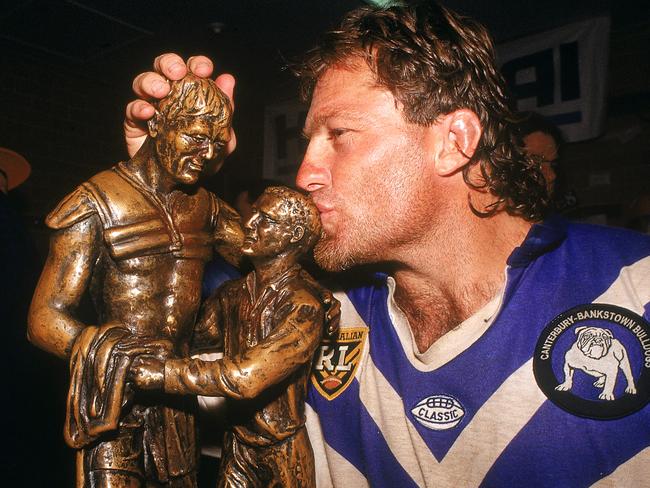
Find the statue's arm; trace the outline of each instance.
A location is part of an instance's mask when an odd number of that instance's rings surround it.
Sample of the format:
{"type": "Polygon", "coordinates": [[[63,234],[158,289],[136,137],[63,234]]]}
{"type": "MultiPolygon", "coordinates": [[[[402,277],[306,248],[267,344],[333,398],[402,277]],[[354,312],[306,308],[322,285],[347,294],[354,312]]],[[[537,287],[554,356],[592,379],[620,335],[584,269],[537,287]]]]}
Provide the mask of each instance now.
{"type": "Polygon", "coordinates": [[[242,257],[241,249],[244,238],[241,219],[236,210],[222,200],[218,200],[218,213],[214,236],[215,248],[224,259],[234,266],[238,267],[242,257]]]}
{"type": "Polygon", "coordinates": [[[62,358],[69,356],[74,340],[85,325],[74,318],[74,312],[88,286],[94,265],[99,255],[99,245],[101,241],[100,226],[95,214],[68,227],[58,230],[51,238],[49,254],[34,294],[28,316],[28,339],[37,346],[62,358]]]}
{"type": "Polygon", "coordinates": [[[208,348],[215,349],[222,349],[223,345],[222,327],[220,322],[221,308],[220,298],[218,294],[214,294],[205,300],[201,307],[196,324],[194,329],[192,341],[192,350],[195,352],[208,348]]]}
{"type": "Polygon", "coordinates": [[[268,337],[236,358],[226,358],[216,361],[204,361],[197,359],[173,359],[165,362],[164,374],[165,392],[187,394],[189,393],[207,396],[225,396],[237,399],[248,399],[256,397],[266,389],[278,383],[302,366],[310,362],[322,336],[324,314],[323,307],[319,300],[306,290],[300,290],[295,293],[292,299],[294,303],[293,309],[281,323],[277,325],[268,337]]]}

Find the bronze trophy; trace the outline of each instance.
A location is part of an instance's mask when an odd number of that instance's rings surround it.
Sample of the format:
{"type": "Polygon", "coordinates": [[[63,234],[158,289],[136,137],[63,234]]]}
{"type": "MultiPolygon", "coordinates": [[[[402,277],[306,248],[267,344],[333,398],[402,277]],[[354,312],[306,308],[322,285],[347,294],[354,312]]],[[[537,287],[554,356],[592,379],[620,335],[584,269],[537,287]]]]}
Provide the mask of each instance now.
{"type": "Polygon", "coordinates": [[[197,459],[192,398],[137,391],[129,380],[130,364],[137,355],[150,354],[162,358],[187,356],[200,303],[203,268],[217,246],[231,259],[239,252],[243,239],[238,213],[218,198],[196,184],[201,174],[208,171],[208,160],[221,157],[222,148],[229,139],[232,114],[230,102],[212,81],[191,75],[172,83],[171,93],[158,103],[156,114],[149,124],[149,137],[135,157],[98,174],[71,192],[45,220],[54,231],[48,257],[30,307],[28,337],[35,345],[70,361],[71,382],[68,397],[64,433],[67,444],[77,450],[77,486],[195,486],[197,459]],[[97,315],[97,324],[82,323],[75,314],[86,291],[92,296],[97,315]]]}
{"type": "Polygon", "coordinates": [[[318,211],[310,197],[284,187],[269,187],[253,205],[253,215],[244,226],[245,238],[242,250],[252,263],[254,270],[243,278],[226,283],[204,303],[195,332],[198,341],[223,344],[224,358],[216,361],[204,361],[200,359],[162,359],[144,356],[133,361],[134,379],[140,388],[163,390],[167,393],[223,396],[227,398],[231,427],[225,438],[219,487],[315,487],[314,461],[305,426],[304,404],[312,357],[322,338],[324,322],[329,321],[327,300],[322,299],[323,291],[299,264],[299,259],[309,252],[320,236],[320,223],[318,211]]]}
{"type": "Polygon", "coordinates": [[[237,212],[197,184],[201,174],[210,172],[209,160],[223,161],[223,149],[231,134],[232,108],[227,98],[212,81],[190,75],[171,83],[170,95],[158,102],[145,144],[134,157],[92,177],[67,196],[47,218],[46,224],[53,229],[49,255],[35,292],[29,314],[28,339],[47,351],[69,360],[71,376],[64,430],[65,442],[77,451],[77,486],[89,488],[147,486],[196,487],[198,451],[194,426],[195,395],[225,396],[232,405],[231,427],[225,441],[219,486],[315,486],[313,453],[305,429],[304,403],[311,360],[326,325],[329,334],[338,327],[339,303],[301,268],[298,261],[320,238],[320,221],[316,207],[308,196],[284,187],[271,187],[257,200],[253,217],[245,225],[246,239],[237,212]],[[243,278],[223,285],[203,306],[198,322],[203,272],[215,249],[232,262],[246,254],[255,270],[243,278]],[[97,324],[82,323],[77,316],[80,301],[87,291],[94,302],[97,324]],[[222,346],[224,359],[213,362],[189,358],[192,351],[222,346]]]}

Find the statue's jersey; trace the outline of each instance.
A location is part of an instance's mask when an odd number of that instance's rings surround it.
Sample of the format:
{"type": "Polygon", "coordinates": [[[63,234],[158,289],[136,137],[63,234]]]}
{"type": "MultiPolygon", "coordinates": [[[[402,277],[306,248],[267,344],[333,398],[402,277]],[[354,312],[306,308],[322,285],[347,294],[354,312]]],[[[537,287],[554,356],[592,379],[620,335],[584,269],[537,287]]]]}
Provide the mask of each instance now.
{"type": "MultiPolygon", "coordinates": [[[[101,323],[116,323],[124,325],[135,335],[162,337],[172,340],[180,353],[186,354],[189,339],[201,298],[201,282],[205,263],[211,259],[214,247],[223,242],[233,243],[241,233],[238,215],[215,195],[199,187],[190,192],[176,190],[164,195],[149,188],[122,162],[114,167],[99,173],[73,191],[48,215],[46,222],[49,227],[63,231],[76,224],[82,225],[92,219],[97,220],[99,231],[92,243],[98,256],[92,270],[90,290],[101,323]]],[[[86,228],[80,232],[93,233],[86,228]]]]}
{"type": "Polygon", "coordinates": [[[309,437],[314,447],[319,487],[377,487],[520,487],[644,486],[650,478],[650,326],[650,237],[626,231],[567,223],[557,218],[532,228],[525,242],[508,259],[505,287],[497,297],[422,353],[418,353],[405,317],[393,301],[394,280],[379,276],[376,282],[337,295],[342,303],[341,327],[337,341],[324,342],[316,354],[307,408],[309,437]]]}

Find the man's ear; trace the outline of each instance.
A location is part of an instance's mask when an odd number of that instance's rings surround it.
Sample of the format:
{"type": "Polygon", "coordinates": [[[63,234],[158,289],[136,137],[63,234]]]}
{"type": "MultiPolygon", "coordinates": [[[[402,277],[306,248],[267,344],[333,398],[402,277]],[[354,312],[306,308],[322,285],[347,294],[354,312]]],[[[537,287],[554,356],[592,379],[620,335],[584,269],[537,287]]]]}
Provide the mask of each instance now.
{"type": "Polygon", "coordinates": [[[302,226],[295,226],[292,233],[291,241],[292,243],[300,241],[304,235],[305,231],[304,227],[302,226]]]}
{"type": "Polygon", "coordinates": [[[482,134],[482,128],[478,117],[473,111],[466,109],[460,109],[444,116],[437,125],[442,136],[442,142],[436,158],[436,172],[441,176],[448,176],[460,170],[469,160],[473,156],[482,134]]]}
{"type": "Polygon", "coordinates": [[[149,135],[153,138],[157,137],[158,132],[161,121],[161,114],[156,110],[153,117],[147,121],[149,135]]]}

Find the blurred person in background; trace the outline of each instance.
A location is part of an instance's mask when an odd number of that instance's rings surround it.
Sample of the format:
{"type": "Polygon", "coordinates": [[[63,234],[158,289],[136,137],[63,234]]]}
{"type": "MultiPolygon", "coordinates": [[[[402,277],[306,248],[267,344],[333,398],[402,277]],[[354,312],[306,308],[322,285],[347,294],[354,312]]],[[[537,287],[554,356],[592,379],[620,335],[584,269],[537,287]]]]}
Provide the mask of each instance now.
{"type": "Polygon", "coordinates": [[[537,158],[540,163],[540,168],[545,179],[547,188],[553,209],[560,212],[575,206],[577,202],[575,195],[571,190],[567,189],[567,178],[561,162],[562,151],[564,144],[564,139],[559,128],[548,119],[537,112],[522,112],[518,114],[520,121],[516,126],[515,131],[522,141],[526,153],[537,158]]]}

